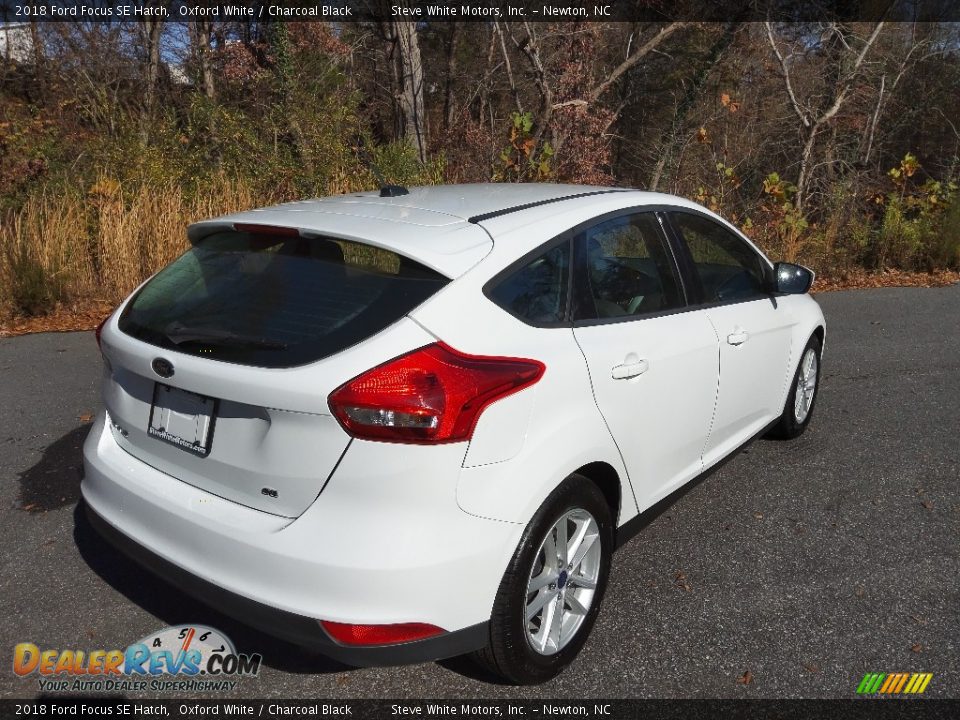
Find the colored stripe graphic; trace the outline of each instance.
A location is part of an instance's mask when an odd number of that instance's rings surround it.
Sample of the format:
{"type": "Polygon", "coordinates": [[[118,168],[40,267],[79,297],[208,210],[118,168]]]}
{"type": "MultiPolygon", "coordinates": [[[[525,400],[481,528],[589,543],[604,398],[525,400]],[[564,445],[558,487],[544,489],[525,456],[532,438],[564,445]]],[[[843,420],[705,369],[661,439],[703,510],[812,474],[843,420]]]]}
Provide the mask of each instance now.
{"type": "Polygon", "coordinates": [[[914,692],[915,688],[919,687],[921,683],[922,674],[914,673],[911,677],[909,681],[903,691],[906,694],[910,694],[914,692]]]}
{"type": "Polygon", "coordinates": [[[893,687],[890,692],[895,693],[900,693],[903,687],[907,681],[911,674],[906,673],[902,673],[899,677],[894,689],[893,687]]]}
{"type": "Polygon", "coordinates": [[[926,689],[932,679],[932,673],[866,673],[857,688],[857,694],[922,694],[926,689]]]}

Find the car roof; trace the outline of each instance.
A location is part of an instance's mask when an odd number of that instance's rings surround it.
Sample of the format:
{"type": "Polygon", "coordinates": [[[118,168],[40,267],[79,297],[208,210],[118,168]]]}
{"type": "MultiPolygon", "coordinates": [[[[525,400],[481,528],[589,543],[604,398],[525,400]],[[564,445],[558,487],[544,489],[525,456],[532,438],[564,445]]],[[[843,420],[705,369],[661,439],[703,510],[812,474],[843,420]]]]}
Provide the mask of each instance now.
{"type": "Polygon", "coordinates": [[[673,196],[610,187],[543,183],[488,183],[410,187],[407,194],[381,198],[379,190],[291,202],[229,215],[192,224],[187,232],[192,242],[239,223],[296,228],[304,235],[317,234],[364,242],[408,256],[452,278],[457,277],[485,257],[493,247],[491,233],[483,229],[528,223],[558,211],[554,204],[585,206],[600,199],[631,205],[665,204],[699,207],[689,201],[673,196]]]}

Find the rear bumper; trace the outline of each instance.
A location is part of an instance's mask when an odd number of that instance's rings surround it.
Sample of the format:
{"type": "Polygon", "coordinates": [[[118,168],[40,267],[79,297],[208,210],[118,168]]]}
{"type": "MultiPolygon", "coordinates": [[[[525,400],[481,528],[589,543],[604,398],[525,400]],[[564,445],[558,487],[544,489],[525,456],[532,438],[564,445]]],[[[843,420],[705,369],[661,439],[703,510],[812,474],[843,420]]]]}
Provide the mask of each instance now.
{"type": "Polygon", "coordinates": [[[298,645],[316,650],[342,663],[357,666],[395,665],[430,661],[465,654],[484,647],[488,639],[488,622],[481,623],[431,639],[387,646],[351,647],[338,644],[325,633],[317,620],[277,609],[231,592],[208,582],[163,559],[124,535],[86,505],[86,514],[92,526],[112,545],[139,564],[187,593],[226,614],[272,635],[298,645]]]}
{"type": "Polygon", "coordinates": [[[190,486],[143,463],[118,446],[101,412],[84,446],[83,497],[96,525],[128,553],[190,593],[252,625],[299,644],[312,646],[341,661],[360,665],[424,661],[468,652],[486,643],[486,627],[502,575],[523,529],[521,525],[479,518],[463,512],[456,504],[457,473],[443,468],[459,467],[464,449],[452,445],[429,448],[370,443],[350,447],[319,499],[294,520],[251,509],[190,486]],[[345,647],[333,642],[319,626],[318,619],[346,623],[379,624],[421,622],[443,627],[447,635],[407,644],[369,648],[345,647]]]}

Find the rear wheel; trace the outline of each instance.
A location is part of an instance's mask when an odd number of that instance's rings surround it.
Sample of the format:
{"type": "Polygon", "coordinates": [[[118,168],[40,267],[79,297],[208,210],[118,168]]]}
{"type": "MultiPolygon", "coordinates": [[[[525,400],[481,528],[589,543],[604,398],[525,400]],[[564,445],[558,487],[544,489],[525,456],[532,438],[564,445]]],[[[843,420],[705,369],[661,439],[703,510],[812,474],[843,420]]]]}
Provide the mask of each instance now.
{"type": "Polygon", "coordinates": [[[606,586],[613,546],[613,523],[611,511],[601,491],[585,477],[574,474],[565,480],[545,501],[527,527],[498,590],[491,618],[489,645],[474,656],[477,661],[491,671],[517,684],[539,683],[554,677],[573,661],[583,646],[594,624],[606,586]]]}
{"type": "Polygon", "coordinates": [[[777,424],[771,431],[771,436],[783,439],[792,439],[802,434],[811,421],[817,394],[819,389],[820,361],[822,346],[820,339],[815,335],[809,339],[802,355],[796,372],[780,419],[777,424]]]}

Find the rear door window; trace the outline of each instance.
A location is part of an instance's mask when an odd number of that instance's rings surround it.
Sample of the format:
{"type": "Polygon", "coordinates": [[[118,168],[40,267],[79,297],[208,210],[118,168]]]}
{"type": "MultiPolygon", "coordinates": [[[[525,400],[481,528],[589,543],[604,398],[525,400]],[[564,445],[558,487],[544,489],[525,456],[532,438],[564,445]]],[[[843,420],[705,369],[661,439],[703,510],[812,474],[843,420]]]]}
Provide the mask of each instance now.
{"type": "Polygon", "coordinates": [[[638,213],[612,218],[589,228],[576,237],[578,294],[574,316],[575,320],[623,318],[667,312],[683,307],[685,302],[676,270],[666,240],[653,213],[638,213]]]}
{"type": "Polygon", "coordinates": [[[222,231],[202,240],[147,283],[129,303],[118,323],[124,333],[157,346],[222,361],[265,367],[287,367],[309,363],[334,354],[369,337],[397,321],[450,281],[445,277],[402,255],[360,243],[332,238],[304,238],[291,232],[277,235],[254,232],[222,231]]]}

